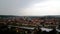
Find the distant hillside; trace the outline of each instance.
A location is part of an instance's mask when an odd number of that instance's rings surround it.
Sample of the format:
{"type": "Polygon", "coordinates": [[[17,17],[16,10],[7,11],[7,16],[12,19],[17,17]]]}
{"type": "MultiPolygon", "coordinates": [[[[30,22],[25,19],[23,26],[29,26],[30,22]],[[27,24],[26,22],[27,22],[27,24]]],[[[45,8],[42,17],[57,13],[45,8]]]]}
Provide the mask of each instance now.
{"type": "Polygon", "coordinates": [[[42,16],[21,16],[9,15],[0,15],[0,17],[29,17],[34,18],[34,17],[38,18],[36,17],[45,18],[60,18],[60,15],[54,15],[42,16]]]}

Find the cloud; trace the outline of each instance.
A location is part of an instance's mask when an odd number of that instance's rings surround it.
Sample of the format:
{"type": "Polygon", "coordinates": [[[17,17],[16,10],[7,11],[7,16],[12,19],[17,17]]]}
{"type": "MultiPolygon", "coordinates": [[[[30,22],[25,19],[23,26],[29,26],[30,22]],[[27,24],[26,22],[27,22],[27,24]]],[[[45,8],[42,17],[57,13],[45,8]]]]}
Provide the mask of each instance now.
{"type": "Polygon", "coordinates": [[[13,15],[26,16],[37,16],[50,15],[60,15],[60,0],[0,0],[0,15],[13,15]]]}
{"type": "Polygon", "coordinates": [[[45,1],[37,3],[32,3],[27,7],[21,10],[20,13],[22,16],[37,16],[50,15],[60,15],[60,1],[55,1],[57,0],[53,1],[45,1]]]}

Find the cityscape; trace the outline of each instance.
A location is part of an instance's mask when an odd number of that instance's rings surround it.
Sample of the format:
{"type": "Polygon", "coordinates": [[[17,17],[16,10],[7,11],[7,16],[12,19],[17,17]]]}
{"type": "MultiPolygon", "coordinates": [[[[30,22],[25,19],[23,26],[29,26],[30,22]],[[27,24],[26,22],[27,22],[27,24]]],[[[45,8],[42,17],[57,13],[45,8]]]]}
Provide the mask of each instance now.
{"type": "Polygon", "coordinates": [[[50,34],[50,31],[52,33],[53,32],[53,34],[55,33],[55,34],[59,34],[60,33],[60,17],[59,16],[11,16],[11,15],[0,15],[0,32],[3,34],[3,33],[6,33],[6,34],[40,34],[41,33],[41,34],[45,34],[46,33],[46,34],[50,34]],[[55,30],[56,30],[56,31],[55,30]],[[47,33],[46,32],[47,32],[47,33]]]}
{"type": "Polygon", "coordinates": [[[60,34],[60,0],[0,0],[0,34],[60,34]]]}

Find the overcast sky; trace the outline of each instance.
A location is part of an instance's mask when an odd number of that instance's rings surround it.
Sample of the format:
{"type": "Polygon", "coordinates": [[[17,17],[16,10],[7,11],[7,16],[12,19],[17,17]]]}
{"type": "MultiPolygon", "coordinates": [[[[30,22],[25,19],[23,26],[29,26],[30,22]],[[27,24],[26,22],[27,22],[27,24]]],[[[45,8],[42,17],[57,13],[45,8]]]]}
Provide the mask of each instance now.
{"type": "Polygon", "coordinates": [[[0,15],[13,15],[26,16],[38,16],[51,15],[60,15],[60,0],[0,0],[0,15]]]}

